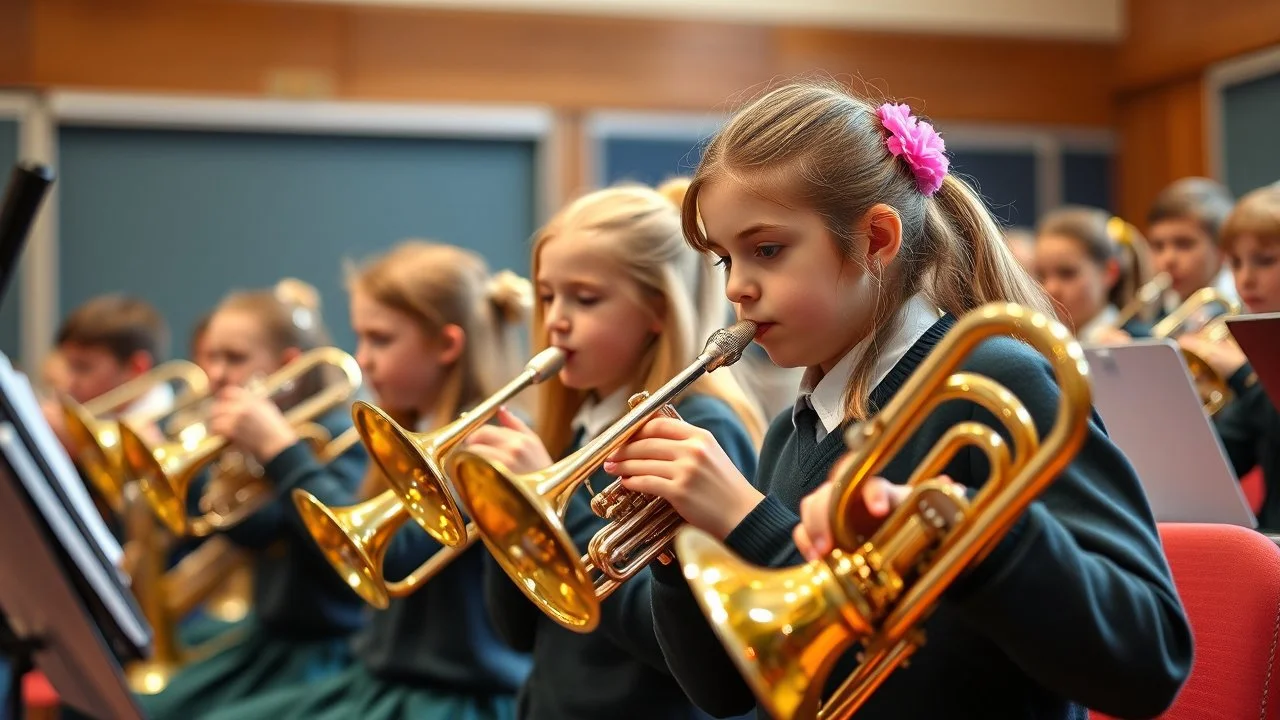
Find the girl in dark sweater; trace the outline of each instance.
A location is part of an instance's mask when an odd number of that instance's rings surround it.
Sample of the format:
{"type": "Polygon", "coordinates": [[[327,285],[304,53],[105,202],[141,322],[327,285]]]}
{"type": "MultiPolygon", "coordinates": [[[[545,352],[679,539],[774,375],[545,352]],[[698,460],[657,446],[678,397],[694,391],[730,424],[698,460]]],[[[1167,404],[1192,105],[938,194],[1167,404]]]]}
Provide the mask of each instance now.
{"type": "MultiPolygon", "coordinates": [[[[253,380],[280,370],[306,350],[329,344],[317,311],[282,301],[271,291],[234,293],[222,301],[212,316],[205,338],[209,380],[216,394],[207,423],[211,432],[230,439],[231,449],[259,463],[273,494],[272,502],[223,534],[236,544],[251,551],[254,567],[252,617],[221,652],[185,667],[159,695],[140,696],[140,703],[151,718],[194,718],[228,703],[285,685],[321,679],[346,668],[350,661],[347,640],[366,620],[358,597],[331,572],[299,520],[288,496],[292,488],[303,488],[336,505],[349,504],[366,469],[367,457],[358,442],[331,460],[321,461],[285,417],[283,410],[314,394],[330,380],[332,368],[319,368],[303,374],[282,397],[272,399],[246,388],[253,380]]],[[[352,426],[346,403],[316,420],[335,439],[352,426]]],[[[189,490],[189,512],[195,513],[209,477],[207,473],[189,490]]]]}
{"type": "MultiPolygon", "coordinates": [[[[694,246],[718,255],[726,271],[726,292],[741,316],[759,322],[757,341],[781,367],[808,367],[795,406],[772,422],[755,477],[736,472],[712,439],[655,418],[606,467],[632,489],[667,497],[688,522],[721,539],[748,562],[782,568],[803,561],[792,539],[801,499],[823,483],[843,448],[843,431],[883,407],[963,313],[990,301],[1016,302],[1050,314],[1046,298],[1014,261],[981,198],[949,172],[941,138],[904,105],[875,105],[836,86],[799,83],[778,88],[747,106],[710,142],[685,202],[685,235],[694,246]]],[[[950,591],[925,626],[927,641],[907,667],[891,674],[859,712],[858,718],[1084,718],[1086,706],[1117,716],[1150,717],[1170,705],[1191,667],[1191,635],[1160,546],[1156,526],[1134,471],[1094,416],[1083,450],[981,565],[950,591]]],[[[689,696],[714,715],[742,712],[756,701],[707,623],[679,569],[654,566],[654,615],[666,659],[689,696]]],[[[1025,405],[1043,437],[1053,422],[1060,394],[1046,360],[1014,339],[997,338],[981,344],[963,366],[1006,385],[1025,405]]],[[[977,405],[965,400],[941,405],[871,486],[885,488],[904,481],[944,431],[966,419],[1003,427],[977,405]]],[[[965,451],[947,467],[947,474],[965,486],[979,487],[988,477],[981,453],[965,451]]],[[[847,676],[857,657],[852,650],[834,670],[828,693],[847,676]]]]}
{"type": "MultiPolygon", "coordinates": [[[[443,425],[489,395],[516,373],[514,365],[523,355],[515,334],[531,296],[527,283],[507,272],[492,277],[483,259],[473,252],[443,244],[408,240],[356,272],[350,277],[351,319],[359,341],[357,357],[379,405],[405,427],[427,431],[443,425]]],[[[297,684],[220,710],[211,720],[360,718],[364,720],[496,720],[515,717],[515,693],[529,672],[529,658],[501,643],[484,609],[482,594],[483,548],[477,545],[456,556],[446,568],[409,596],[392,599],[388,608],[374,613],[368,627],[356,635],[351,648],[355,661],[348,670],[322,682],[297,684]]],[[[443,548],[413,521],[400,528],[385,556],[383,567],[388,582],[402,578],[443,548]]],[[[372,470],[360,494],[365,499],[388,489],[380,474],[372,470]]]]}
{"type": "MultiPolygon", "coordinates": [[[[467,447],[519,473],[539,469],[582,446],[627,412],[629,395],[642,389],[655,390],[696,357],[710,333],[725,322],[724,303],[714,285],[701,298],[694,290],[709,266],[683,243],[678,208],[653,189],[625,185],[588,194],[565,207],[535,236],[532,266],[536,288],[533,338],[538,349],[556,345],[568,354],[561,373],[539,385],[536,433],[509,414],[499,415],[500,426],[482,427],[469,438],[467,447]]],[[[486,599],[494,623],[512,647],[533,652],[534,669],[520,692],[519,717],[531,720],[593,720],[597,718],[697,718],[701,715],[673,679],[655,635],[649,588],[653,579],[648,569],[640,572],[601,603],[599,628],[586,635],[564,628],[541,612],[490,558],[486,574],[486,599]]],[[[675,402],[690,431],[715,438],[727,450],[727,461],[749,474],[755,466],[755,444],[751,432],[764,424],[727,372],[708,373],[675,402]]],[[[603,490],[609,478],[600,470],[573,495],[564,525],[581,553],[605,522],[590,508],[591,493],[603,490]]]]}

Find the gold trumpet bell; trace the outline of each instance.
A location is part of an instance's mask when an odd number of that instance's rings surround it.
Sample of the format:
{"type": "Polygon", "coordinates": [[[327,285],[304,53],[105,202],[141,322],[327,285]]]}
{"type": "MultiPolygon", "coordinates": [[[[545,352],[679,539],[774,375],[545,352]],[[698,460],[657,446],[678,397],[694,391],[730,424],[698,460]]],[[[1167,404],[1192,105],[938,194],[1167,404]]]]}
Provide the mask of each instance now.
{"type": "Polygon", "coordinates": [[[204,438],[193,442],[181,439],[163,444],[153,449],[131,428],[120,424],[120,441],[123,465],[137,482],[140,491],[163,525],[172,533],[179,536],[190,534],[200,536],[208,533],[208,527],[201,523],[192,523],[188,516],[186,503],[191,482],[216,452],[217,448],[205,447],[204,438]]]}
{"type": "Polygon", "coordinates": [[[567,505],[572,493],[554,491],[564,487],[564,477],[557,477],[558,463],[543,471],[515,477],[500,463],[490,461],[466,449],[457,451],[449,457],[449,475],[471,511],[471,519],[490,552],[526,595],[565,627],[584,633],[593,631],[599,622],[599,603],[593,582],[583,571],[580,553],[564,526],[559,504],[567,505]],[[559,503],[544,497],[562,497],[559,503]]]}
{"type": "Polygon", "coordinates": [[[295,489],[292,494],[294,504],[305,526],[327,560],[351,588],[365,601],[379,610],[389,607],[390,595],[381,574],[382,562],[392,538],[408,518],[400,501],[392,491],[386,491],[373,498],[352,506],[331,509],[305,490],[295,489]]]}
{"type": "Polygon", "coordinates": [[[124,671],[129,688],[139,695],[156,695],[168,687],[172,678],[181,668],[181,663],[177,662],[150,660],[146,660],[128,664],[124,671]]]}
{"type": "Polygon", "coordinates": [[[465,521],[448,487],[439,459],[443,453],[437,440],[439,432],[417,434],[409,432],[380,409],[363,401],[358,401],[352,404],[352,418],[369,454],[389,483],[396,489],[410,516],[438,541],[447,547],[458,547],[466,541],[465,521]]]}
{"type": "Polygon", "coordinates": [[[97,420],[81,404],[63,401],[62,406],[65,427],[76,450],[75,460],[98,492],[114,512],[123,513],[125,476],[122,468],[119,429],[119,422],[112,420],[97,420]]]}
{"type": "Polygon", "coordinates": [[[870,612],[856,595],[846,595],[828,563],[821,562],[774,570],[757,568],[743,561],[705,532],[686,525],[675,537],[676,554],[684,560],[685,574],[711,624],[745,680],[773,717],[786,718],[817,717],[822,691],[813,684],[828,676],[844,650],[873,631],[866,619],[870,612]]]}

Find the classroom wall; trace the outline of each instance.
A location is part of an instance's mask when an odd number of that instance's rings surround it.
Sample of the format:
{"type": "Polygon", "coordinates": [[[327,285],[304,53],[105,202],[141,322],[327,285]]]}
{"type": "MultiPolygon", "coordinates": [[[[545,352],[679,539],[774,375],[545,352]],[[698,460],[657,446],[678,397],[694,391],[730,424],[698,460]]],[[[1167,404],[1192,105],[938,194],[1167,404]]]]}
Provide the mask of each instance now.
{"type": "Polygon", "coordinates": [[[1200,0],[1130,0],[1128,4],[1128,36],[1116,54],[1115,88],[1117,123],[1120,146],[1117,168],[1118,206],[1122,214],[1141,223],[1154,196],[1168,183],[1186,175],[1211,175],[1214,170],[1210,161],[1212,139],[1207,121],[1208,112],[1206,75],[1215,64],[1280,44],[1280,4],[1272,0],[1220,0],[1209,4],[1200,0]]]}

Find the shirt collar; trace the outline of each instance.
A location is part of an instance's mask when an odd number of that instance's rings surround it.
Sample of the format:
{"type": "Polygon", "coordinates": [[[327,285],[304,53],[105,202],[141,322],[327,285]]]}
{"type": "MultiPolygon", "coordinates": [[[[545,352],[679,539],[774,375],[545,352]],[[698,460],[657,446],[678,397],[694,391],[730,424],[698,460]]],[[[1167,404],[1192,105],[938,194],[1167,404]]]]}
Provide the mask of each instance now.
{"type": "Polygon", "coordinates": [[[571,426],[575,434],[579,432],[584,432],[584,438],[593,438],[599,435],[628,411],[628,400],[632,394],[626,386],[603,399],[587,398],[574,417],[571,426]]]}
{"type": "MultiPolygon", "coordinates": [[[[800,413],[809,407],[814,410],[826,434],[832,432],[845,421],[844,400],[846,386],[854,369],[866,351],[868,340],[864,339],[842,357],[825,376],[817,366],[806,369],[801,381],[800,390],[792,412],[793,424],[797,421],[800,413]]],[[[872,387],[879,385],[907,352],[941,316],[941,311],[923,294],[916,294],[905,303],[899,313],[900,321],[892,332],[880,341],[883,350],[873,369],[872,387]]]]}

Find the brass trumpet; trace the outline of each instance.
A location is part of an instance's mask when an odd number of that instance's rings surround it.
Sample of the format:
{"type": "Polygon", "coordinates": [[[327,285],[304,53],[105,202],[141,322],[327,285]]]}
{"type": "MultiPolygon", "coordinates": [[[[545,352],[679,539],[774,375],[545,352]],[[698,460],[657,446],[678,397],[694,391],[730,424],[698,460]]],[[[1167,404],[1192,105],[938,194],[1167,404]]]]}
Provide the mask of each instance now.
{"type": "Polygon", "coordinates": [[[176,360],[164,363],[83,404],[64,396],[60,400],[66,430],[71,442],[73,458],[99,494],[115,513],[124,512],[124,486],[130,479],[124,470],[120,445],[120,428],[122,421],[145,425],[182,410],[208,394],[208,377],[199,367],[187,361],[176,360]],[[158,385],[173,381],[181,382],[187,388],[178,396],[172,408],[146,413],[130,413],[118,419],[112,415],[158,385]]]}
{"type": "Polygon", "coordinates": [[[776,718],[847,718],[925,641],[920,626],[955,579],[987,555],[1037,496],[1057,478],[1085,441],[1091,409],[1091,393],[1083,351],[1065,327],[1050,318],[1017,305],[990,304],[965,315],[879,415],[846,433],[850,451],[831,472],[839,483],[830,509],[835,550],[822,559],[796,567],[773,570],[748,566],[703,531],[685,527],[674,543],[695,597],[763,707],[776,718]],[[1013,437],[1012,450],[996,430],[971,421],[948,430],[907,481],[913,491],[868,540],[853,525],[851,509],[861,494],[861,484],[885,467],[939,404],[958,397],[972,400],[992,411],[1013,437]],[[1039,350],[1051,363],[1062,394],[1053,428],[1041,445],[1026,409],[1003,387],[986,377],[957,371],[968,353],[986,338],[1012,334],[1039,350]],[[934,480],[958,450],[973,445],[988,456],[992,475],[971,501],[953,486],[934,480]],[[839,659],[858,642],[864,647],[857,669],[824,705],[821,697],[828,675],[839,659]]]}
{"type": "Polygon", "coordinates": [[[756,324],[748,320],[714,332],[698,358],[651,396],[641,393],[628,413],[575,453],[540,471],[518,475],[472,451],[460,448],[446,459],[446,469],[481,538],[502,567],[528,597],[558,624],[580,633],[592,632],[599,622],[599,602],[652,559],[663,554],[681,521],[665,501],[629,492],[614,483],[592,507],[617,525],[605,528],[591,541],[587,555],[580,554],[564,526],[564,515],[574,492],[606,459],[657,412],[675,413],[668,404],[702,375],[736,362],[755,335],[756,324]],[[593,579],[592,570],[601,573],[593,579]]]}
{"type": "Polygon", "coordinates": [[[386,609],[391,598],[408,596],[474,543],[476,536],[473,525],[464,523],[452,500],[450,485],[439,469],[442,457],[461,440],[493,416],[501,405],[530,386],[553,376],[564,363],[564,352],[551,347],[532,358],[517,377],[484,402],[440,430],[418,434],[408,432],[379,409],[361,402],[352,408],[357,430],[364,429],[364,442],[393,487],[373,498],[344,508],[329,508],[308,492],[295,488],[292,497],[301,519],[328,561],[354,591],[375,608],[386,609]],[[439,531],[445,538],[457,538],[457,544],[445,546],[412,573],[399,581],[388,582],[383,571],[383,561],[391,540],[410,518],[439,531]],[[409,509],[416,503],[417,515],[409,509]]]}
{"type": "Polygon", "coordinates": [[[364,402],[356,402],[352,408],[353,421],[369,454],[403,503],[408,514],[441,544],[451,547],[460,547],[468,537],[465,521],[457,507],[442,468],[443,458],[474,430],[490,420],[501,406],[527,388],[554,376],[564,364],[565,354],[558,348],[550,347],[533,356],[518,376],[477,406],[442,428],[427,433],[414,433],[405,429],[380,409],[364,402]]]}
{"type": "Polygon", "coordinates": [[[1161,272],[1138,289],[1133,298],[1124,307],[1120,309],[1111,327],[1120,331],[1124,326],[1145,309],[1158,300],[1172,286],[1172,278],[1167,272],[1161,272]]]}
{"type": "MultiPolygon", "coordinates": [[[[1198,332],[1214,343],[1230,340],[1230,333],[1225,322],[1226,318],[1240,314],[1243,308],[1237,300],[1227,297],[1215,288],[1207,287],[1195,292],[1168,316],[1152,328],[1152,338],[1175,338],[1189,329],[1183,327],[1204,308],[1216,304],[1224,308],[1224,312],[1214,317],[1199,328],[1198,332]]],[[[1212,416],[1230,402],[1233,394],[1226,380],[1196,353],[1183,349],[1182,354],[1197,388],[1205,412],[1212,416]]]]}
{"type": "MultiPolygon", "coordinates": [[[[176,535],[202,536],[246,517],[250,513],[225,510],[222,515],[189,517],[186,506],[190,485],[197,475],[229,449],[230,442],[227,438],[211,434],[205,424],[201,423],[183,429],[175,440],[153,448],[127,426],[120,428],[124,467],[138,482],[143,495],[164,526],[176,535]]],[[[323,366],[334,366],[342,372],[342,377],[287,411],[285,418],[315,444],[322,444],[325,432],[309,422],[345,401],[360,387],[362,376],[358,364],[350,355],[334,347],[325,347],[307,351],[263,381],[259,390],[270,398],[287,389],[308,372],[323,366]]],[[[270,501],[273,492],[258,479],[253,491],[240,495],[241,501],[258,507],[270,501]]],[[[227,472],[252,472],[252,468],[238,462],[227,472]]]]}

